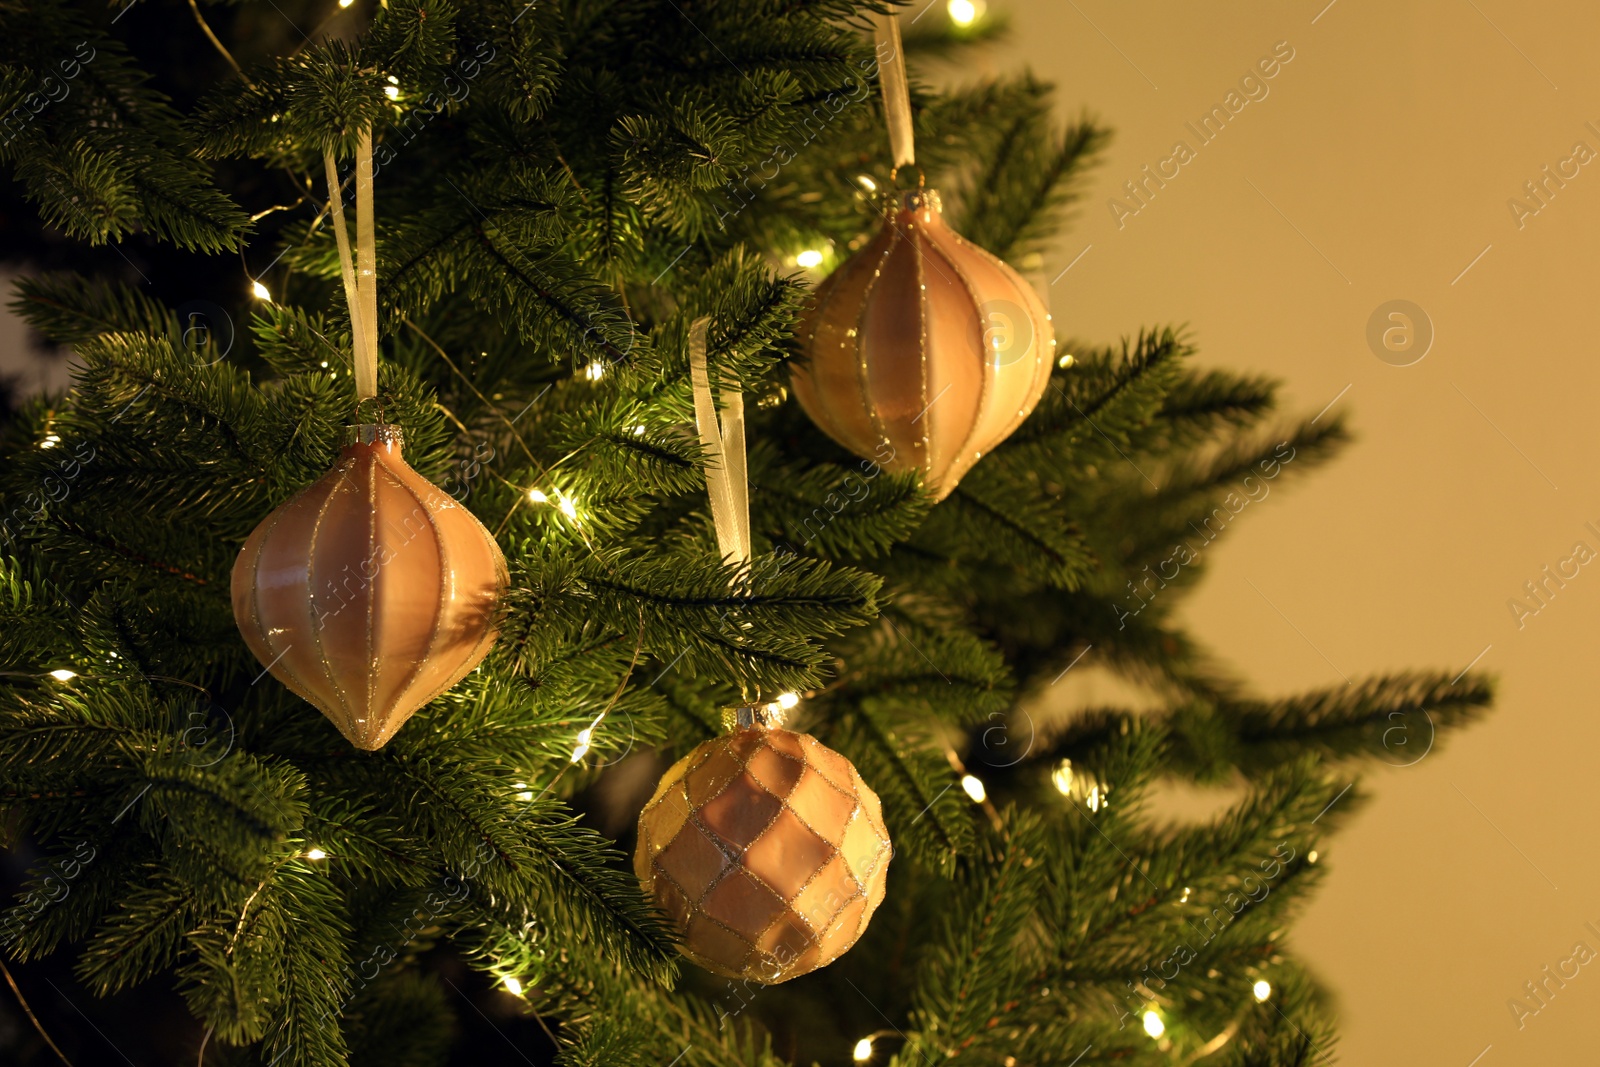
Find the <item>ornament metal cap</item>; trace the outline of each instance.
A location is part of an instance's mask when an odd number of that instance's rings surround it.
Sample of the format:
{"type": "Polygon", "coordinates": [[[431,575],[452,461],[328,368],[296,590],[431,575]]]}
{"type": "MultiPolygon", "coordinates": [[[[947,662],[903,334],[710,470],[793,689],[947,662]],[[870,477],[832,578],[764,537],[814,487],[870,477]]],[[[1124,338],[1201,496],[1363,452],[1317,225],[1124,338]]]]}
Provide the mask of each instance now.
{"type": "Polygon", "coordinates": [[[936,189],[926,188],[918,188],[902,191],[887,199],[885,203],[886,215],[896,210],[904,212],[918,212],[926,214],[942,215],[942,197],[936,189]]]}
{"type": "Polygon", "coordinates": [[[347,447],[358,444],[365,445],[381,445],[394,449],[403,447],[403,432],[401,426],[384,423],[362,423],[345,426],[341,446],[347,447]]]}
{"type": "Polygon", "coordinates": [[[787,714],[785,709],[777,702],[761,704],[742,704],[722,709],[722,723],[725,731],[755,728],[769,729],[783,727],[787,714]]]}

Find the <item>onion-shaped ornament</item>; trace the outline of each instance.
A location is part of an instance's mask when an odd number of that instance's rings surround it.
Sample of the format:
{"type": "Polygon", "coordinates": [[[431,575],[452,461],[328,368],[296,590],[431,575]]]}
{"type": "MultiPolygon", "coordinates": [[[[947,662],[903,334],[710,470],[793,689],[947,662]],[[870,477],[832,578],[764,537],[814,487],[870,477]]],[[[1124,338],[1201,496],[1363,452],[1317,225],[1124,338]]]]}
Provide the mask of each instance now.
{"type": "Polygon", "coordinates": [[[380,749],[415,711],[454,685],[482,660],[494,643],[497,601],[508,583],[506,563],[494,539],[473,514],[409,467],[402,457],[402,434],[396,426],[355,426],[351,440],[329,473],[272,512],[251,534],[232,568],[233,613],[245,641],[259,661],[285,686],[318,708],[356,748],[380,749]]]}
{"type": "Polygon", "coordinates": [[[1007,264],[961,237],[945,223],[937,191],[922,189],[902,194],[877,235],[822,282],[798,332],[807,359],[792,375],[796,397],[819,428],[848,449],[892,471],[919,470],[936,499],[943,499],[982,456],[1010,435],[1032,410],[1049,382],[1056,344],[1050,314],[1034,290],[1007,264]]]}
{"type": "Polygon", "coordinates": [[[810,736],[776,726],[779,713],[769,707],[732,709],[733,731],[702,743],[667,771],[640,816],[635,868],[644,889],[681,933],[683,954],[716,974],[769,984],[786,981],[831,963],[855,944],[883,898],[892,850],[878,798],[847,759],[810,736]]]}

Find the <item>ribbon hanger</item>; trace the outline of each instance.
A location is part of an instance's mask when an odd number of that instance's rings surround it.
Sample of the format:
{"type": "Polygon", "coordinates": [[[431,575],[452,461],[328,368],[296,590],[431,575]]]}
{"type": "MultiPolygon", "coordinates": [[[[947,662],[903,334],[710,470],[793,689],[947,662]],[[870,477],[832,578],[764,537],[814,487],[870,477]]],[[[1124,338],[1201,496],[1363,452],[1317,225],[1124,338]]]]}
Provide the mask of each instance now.
{"type": "Polygon", "coordinates": [[[373,205],[372,137],[370,127],[361,132],[356,151],[356,255],[353,263],[345,219],[341,185],[332,149],[325,150],[324,158],[330,205],[352,331],[355,385],[358,403],[377,397],[377,330],[375,233],[373,205]]]}
{"type": "Polygon", "coordinates": [[[913,121],[909,98],[909,90],[900,31],[896,14],[892,11],[872,14],[879,75],[895,170],[915,164],[913,121]]]}
{"type": "Polygon", "coordinates": [[[706,467],[706,482],[719,549],[723,559],[744,567],[752,558],[748,494],[748,481],[743,393],[739,388],[724,389],[720,419],[712,394],[707,365],[707,338],[710,317],[702,316],[691,323],[688,346],[697,428],[702,444],[713,461],[706,467]]]}

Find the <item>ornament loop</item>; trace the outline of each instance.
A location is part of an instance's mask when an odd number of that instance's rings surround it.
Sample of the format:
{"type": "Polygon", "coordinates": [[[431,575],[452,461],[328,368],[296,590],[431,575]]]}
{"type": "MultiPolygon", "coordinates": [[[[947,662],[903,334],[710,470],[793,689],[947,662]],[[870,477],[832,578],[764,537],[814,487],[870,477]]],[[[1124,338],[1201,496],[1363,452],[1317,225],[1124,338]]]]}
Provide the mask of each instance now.
{"type": "Polygon", "coordinates": [[[377,396],[363,396],[357,398],[355,413],[356,423],[361,424],[371,422],[380,425],[386,424],[382,398],[377,396]],[[370,403],[375,405],[376,417],[370,420],[364,417],[362,409],[364,405],[370,403]]]}
{"type": "Polygon", "coordinates": [[[899,190],[898,176],[901,170],[914,167],[917,173],[917,191],[926,188],[926,171],[914,162],[897,165],[890,171],[890,184],[899,190]]]}

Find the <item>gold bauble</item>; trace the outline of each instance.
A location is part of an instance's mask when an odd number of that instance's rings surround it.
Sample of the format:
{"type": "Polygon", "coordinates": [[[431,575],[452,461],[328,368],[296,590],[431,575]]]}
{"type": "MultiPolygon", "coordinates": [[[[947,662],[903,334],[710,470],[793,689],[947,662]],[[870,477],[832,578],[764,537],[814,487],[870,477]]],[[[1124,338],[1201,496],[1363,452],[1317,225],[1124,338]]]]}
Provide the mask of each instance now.
{"type": "Polygon", "coordinates": [[[355,427],[354,439],[326,475],[275,510],[251,533],[235,563],[231,581],[234,616],[249,649],[274,677],[320,710],[355,747],[372,751],[383,746],[415,711],[454,685],[480,662],[494,644],[496,603],[508,583],[506,564],[497,543],[474,515],[405,464],[397,426],[355,427]]]}
{"type": "Polygon", "coordinates": [[[939,194],[931,189],[904,193],[875,238],[832,273],[819,287],[798,332],[807,359],[792,374],[795,395],[817,426],[843,446],[891,471],[919,470],[936,499],[944,499],[979,459],[1011,434],[1033,409],[1048,384],[1056,348],[1051,316],[1034,290],[1007,264],[961,237],[944,222],[939,194]]]}
{"type": "Polygon", "coordinates": [[[716,974],[769,984],[785,981],[833,962],[858,940],[883,897],[892,850],[877,796],[866,786],[849,760],[808,735],[746,720],[747,724],[698,746],[669,769],[640,816],[635,868],[645,891],[681,932],[683,953],[716,974]]]}

